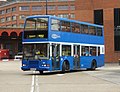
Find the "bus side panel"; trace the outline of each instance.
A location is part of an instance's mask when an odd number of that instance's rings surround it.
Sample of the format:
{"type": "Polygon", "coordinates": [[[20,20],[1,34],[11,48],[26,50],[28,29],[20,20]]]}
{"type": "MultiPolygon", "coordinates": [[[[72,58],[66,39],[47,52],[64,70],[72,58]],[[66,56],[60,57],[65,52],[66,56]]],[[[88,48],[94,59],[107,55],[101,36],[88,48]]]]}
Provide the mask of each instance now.
{"type": "Polygon", "coordinates": [[[101,54],[101,55],[96,58],[98,58],[97,61],[97,67],[101,67],[104,66],[104,54],[101,54]]]}
{"type": "Polygon", "coordinates": [[[81,43],[94,44],[104,44],[104,37],[102,36],[94,36],[83,34],[79,34],[68,32],[57,32],[51,31],[49,35],[50,39],[49,37],[49,41],[62,42],[68,42],[81,43]],[[71,38],[73,39],[70,39],[71,38]],[[77,40],[78,39],[80,40],[77,40]]]}
{"type": "Polygon", "coordinates": [[[80,59],[80,67],[83,68],[91,68],[92,60],[96,60],[97,66],[98,67],[104,66],[104,55],[101,55],[97,57],[95,56],[81,56],[80,59]]]}

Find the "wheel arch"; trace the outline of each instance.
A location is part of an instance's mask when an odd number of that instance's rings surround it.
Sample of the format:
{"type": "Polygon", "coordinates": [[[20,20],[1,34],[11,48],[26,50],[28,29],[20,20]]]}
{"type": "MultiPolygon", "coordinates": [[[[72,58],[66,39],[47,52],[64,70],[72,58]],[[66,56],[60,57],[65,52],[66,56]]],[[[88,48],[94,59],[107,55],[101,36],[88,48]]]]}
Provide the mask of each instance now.
{"type": "Polygon", "coordinates": [[[60,66],[60,70],[62,70],[62,66],[64,62],[68,65],[69,65],[69,70],[70,68],[70,64],[69,60],[65,59],[63,61],[62,59],[60,66]]]}

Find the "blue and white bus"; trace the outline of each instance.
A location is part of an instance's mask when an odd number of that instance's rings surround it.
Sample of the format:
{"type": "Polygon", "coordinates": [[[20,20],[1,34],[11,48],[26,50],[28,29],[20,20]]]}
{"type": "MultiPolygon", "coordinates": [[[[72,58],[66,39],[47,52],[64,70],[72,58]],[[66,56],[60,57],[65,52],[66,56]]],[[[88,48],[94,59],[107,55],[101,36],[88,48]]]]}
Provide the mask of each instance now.
{"type": "Polygon", "coordinates": [[[68,19],[64,18],[59,18],[54,16],[46,15],[38,15],[34,16],[30,16],[26,18],[24,28],[22,39],[23,49],[23,54],[22,65],[21,69],[24,71],[34,70],[43,73],[43,71],[58,71],[58,70],[63,72],[71,70],[76,70],[84,68],[94,70],[99,67],[104,66],[104,37],[103,26],[92,24],[90,23],[73,20],[68,19]]]}

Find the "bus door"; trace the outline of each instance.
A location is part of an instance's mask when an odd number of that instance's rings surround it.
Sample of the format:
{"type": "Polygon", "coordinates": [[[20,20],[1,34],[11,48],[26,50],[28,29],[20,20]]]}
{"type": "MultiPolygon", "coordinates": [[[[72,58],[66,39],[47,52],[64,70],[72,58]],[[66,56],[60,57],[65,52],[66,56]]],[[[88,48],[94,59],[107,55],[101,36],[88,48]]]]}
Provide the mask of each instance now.
{"type": "Polygon", "coordinates": [[[73,63],[74,69],[76,69],[80,68],[80,46],[78,45],[74,45],[74,56],[73,63]]]}
{"type": "Polygon", "coordinates": [[[61,69],[60,68],[60,44],[52,44],[52,66],[53,70],[61,69]]]}

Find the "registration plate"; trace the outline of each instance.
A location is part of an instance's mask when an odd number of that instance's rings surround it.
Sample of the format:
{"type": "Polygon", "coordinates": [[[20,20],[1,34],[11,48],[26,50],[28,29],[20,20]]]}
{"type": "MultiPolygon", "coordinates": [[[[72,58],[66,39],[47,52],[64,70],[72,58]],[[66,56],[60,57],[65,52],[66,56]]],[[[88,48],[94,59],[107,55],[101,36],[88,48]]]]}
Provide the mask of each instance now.
{"type": "Polygon", "coordinates": [[[31,71],[35,71],[37,69],[35,68],[30,68],[31,71]]]}

